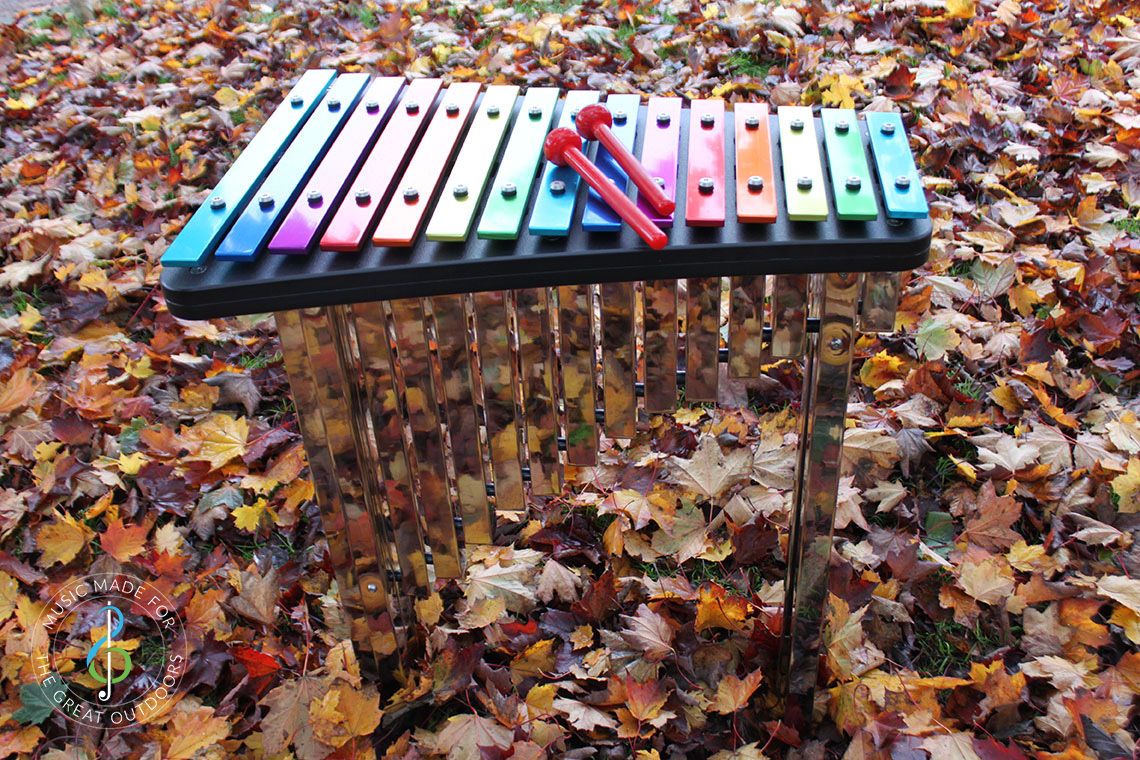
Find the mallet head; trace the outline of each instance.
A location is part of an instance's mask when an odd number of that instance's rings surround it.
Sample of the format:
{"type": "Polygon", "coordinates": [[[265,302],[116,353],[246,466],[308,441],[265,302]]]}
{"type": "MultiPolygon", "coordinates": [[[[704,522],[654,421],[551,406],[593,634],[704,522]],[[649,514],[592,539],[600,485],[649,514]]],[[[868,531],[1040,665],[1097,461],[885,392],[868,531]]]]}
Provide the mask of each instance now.
{"type": "Polygon", "coordinates": [[[608,128],[612,126],[612,116],[605,106],[598,104],[591,104],[581,109],[575,119],[575,125],[579,134],[587,140],[597,140],[597,129],[603,126],[608,128]]]}

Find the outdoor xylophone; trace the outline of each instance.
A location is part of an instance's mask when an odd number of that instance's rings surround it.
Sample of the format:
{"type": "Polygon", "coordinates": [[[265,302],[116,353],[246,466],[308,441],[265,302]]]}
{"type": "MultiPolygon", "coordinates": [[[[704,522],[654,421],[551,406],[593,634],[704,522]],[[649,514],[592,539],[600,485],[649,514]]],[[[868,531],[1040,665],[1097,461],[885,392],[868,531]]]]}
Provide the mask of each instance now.
{"type": "Polygon", "coordinates": [[[333,564],[358,647],[380,658],[406,653],[414,613],[408,599],[462,570],[462,546],[492,542],[496,510],[522,510],[528,497],[559,493],[564,465],[593,465],[601,434],[629,439],[645,415],[673,410],[683,391],[685,403],[716,402],[720,377],[757,377],[766,363],[802,357],[804,382],[786,585],[779,689],[807,708],[815,685],[854,331],[892,331],[900,272],[925,262],[932,231],[926,202],[899,114],[791,107],[698,100],[594,92],[404,79],[312,70],[301,77],[162,257],[165,300],[173,315],[194,319],[274,311],[333,564]],[[727,347],[721,348],[721,297],[727,302],[727,347]]]}

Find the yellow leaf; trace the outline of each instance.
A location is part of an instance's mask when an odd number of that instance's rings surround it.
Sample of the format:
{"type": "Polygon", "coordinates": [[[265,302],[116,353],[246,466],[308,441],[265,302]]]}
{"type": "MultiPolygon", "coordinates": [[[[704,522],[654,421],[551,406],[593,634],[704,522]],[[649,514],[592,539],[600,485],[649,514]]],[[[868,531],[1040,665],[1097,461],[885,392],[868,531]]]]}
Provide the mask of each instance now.
{"type": "Polygon", "coordinates": [[[20,327],[25,333],[29,332],[38,324],[42,321],[42,315],[34,306],[28,305],[20,314],[19,321],[20,327]]]}
{"type": "Polygon", "coordinates": [[[266,499],[260,497],[253,505],[242,505],[232,511],[236,528],[250,532],[256,532],[266,516],[274,517],[274,511],[268,507],[266,499]]]}
{"type": "MultiPolygon", "coordinates": [[[[1114,610],[1112,615],[1109,620],[1109,623],[1120,627],[1130,641],[1134,644],[1140,645],[1140,614],[1131,609],[1119,607],[1114,610]]],[[[4,619],[0,610],[0,620],[4,619]]]]}
{"type": "Polygon", "coordinates": [[[38,561],[39,567],[48,568],[58,562],[65,565],[72,561],[87,545],[96,533],[67,513],[56,513],[56,520],[40,529],[36,537],[37,546],[42,552],[38,561]]]}
{"type": "Polygon", "coordinates": [[[731,673],[720,680],[711,708],[715,712],[727,715],[738,711],[746,707],[750,698],[760,685],[762,678],[762,672],[758,669],[741,679],[731,673]]]}
{"type": "Polygon", "coordinates": [[[230,87],[226,86],[221,88],[214,94],[214,98],[221,107],[227,110],[232,110],[240,106],[242,98],[237,91],[230,87]]]}
{"type": "Polygon", "coordinates": [[[865,361],[862,366],[859,374],[861,382],[871,388],[877,388],[889,381],[903,377],[908,371],[902,358],[890,355],[885,351],[881,351],[874,356],[865,361]]]}
{"type": "Polygon", "coordinates": [[[15,610],[16,602],[19,595],[19,590],[17,581],[5,572],[0,571],[0,623],[6,621],[15,610]]]}
{"type": "Polygon", "coordinates": [[[247,449],[246,444],[249,430],[247,421],[244,417],[236,419],[227,415],[213,414],[192,428],[185,436],[192,441],[196,441],[197,445],[190,458],[209,462],[213,469],[219,469],[233,459],[243,456],[247,449]]]}
{"type": "Polygon", "coordinates": [[[416,600],[415,606],[418,619],[427,626],[433,626],[437,625],[442,614],[443,610],[443,605],[442,600],[438,593],[433,593],[425,599],[416,600]]]}
{"type": "Polygon", "coordinates": [[[1126,472],[1112,480],[1112,489],[1119,501],[1118,511],[1127,514],[1140,512],[1140,458],[1134,458],[1129,460],[1126,472]]]}
{"type": "Polygon", "coordinates": [[[531,688],[526,697],[526,703],[529,708],[532,708],[531,713],[532,719],[541,715],[547,715],[553,713],[553,700],[559,687],[556,683],[537,685],[531,688]]]}
{"type": "Polygon", "coordinates": [[[226,718],[214,716],[214,708],[205,706],[195,706],[184,701],[176,707],[172,719],[172,728],[167,735],[174,737],[165,756],[171,760],[189,760],[200,755],[205,756],[201,751],[220,742],[229,735],[230,727],[226,718]]]}
{"type": "Polygon", "coordinates": [[[119,469],[123,474],[132,476],[137,475],[142,466],[147,463],[148,459],[142,452],[136,452],[130,455],[120,454],[118,461],[118,465],[119,469]]]}
{"type": "Polygon", "coordinates": [[[952,18],[969,19],[975,17],[975,5],[974,0],[947,0],[946,7],[947,13],[947,17],[952,18]]]}
{"type": "Polygon", "coordinates": [[[866,90],[861,80],[857,78],[844,73],[838,74],[829,74],[822,77],[819,82],[822,95],[822,101],[825,106],[835,106],[841,108],[850,109],[855,107],[854,93],[866,94],[866,90]]]}
{"type": "Polygon", "coordinates": [[[27,404],[36,392],[45,383],[44,379],[30,368],[25,367],[15,371],[7,381],[0,385],[0,415],[7,414],[21,408],[27,404]]]}

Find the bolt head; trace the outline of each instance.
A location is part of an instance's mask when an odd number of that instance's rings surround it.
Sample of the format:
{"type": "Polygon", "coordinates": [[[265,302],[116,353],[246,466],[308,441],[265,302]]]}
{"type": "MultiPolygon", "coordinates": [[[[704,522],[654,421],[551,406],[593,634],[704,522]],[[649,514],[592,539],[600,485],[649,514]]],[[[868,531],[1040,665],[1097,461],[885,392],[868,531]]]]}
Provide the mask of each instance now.
{"type": "Polygon", "coordinates": [[[413,187],[408,187],[403,190],[403,198],[406,203],[413,203],[417,201],[419,197],[419,193],[417,189],[413,187]]]}
{"type": "Polygon", "coordinates": [[[889,136],[894,134],[895,130],[895,125],[889,122],[883,124],[880,130],[882,134],[889,136]]]}
{"type": "Polygon", "coordinates": [[[364,188],[356,191],[354,196],[356,201],[359,205],[366,205],[371,202],[370,192],[364,188]]]}
{"type": "Polygon", "coordinates": [[[564,194],[566,190],[566,185],[564,181],[560,180],[553,180],[549,186],[550,193],[556,196],[560,196],[564,194]]]}
{"type": "Polygon", "coordinates": [[[464,184],[456,184],[453,189],[453,196],[458,199],[463,199],[467,197],[469,193],[468,187],[464,184]]]}
{"type": "Polygon", "coordinates": [[[291,106],[295,107],[295,108],[303,106],[304,101],[302,97],[298,95],[291,96],[290,102],[291,106]]]}
{"type": "Polygon", "coordinates": [[[499,106],[489,106],[486,112],[489,118],[498,118],[501,112],[499,106]]]}
{"type": "Polygon", "coordinates": [[[318,190],[311,190],[307,195],[307,200],[310,206],[319,206],[323,201],[323,194],[318,190]]]}
{"type": "Polygon", "coordinates": [[[660,126],[669,126],[671,119],[669,114],[662,112],[656,115],[656,123],[660,126]]]}
{"type": "Polygon", "coordinates": [[[747,187],[750,192],[757,193],[761,192],[764,187],[764,181],[762,177],[757,175],[753,175],[748,178],[747,183],[747,187]]]}
{"type": "Polygon", "coordinates": [[[376,593],[378,589],[377,584],[373,583],[367,583],[367,589],[369,593],[376,593]]]}
{"type": "Polygon", "coordinates": [[[333,98],[327,102],[327,106],[329,110],[334,112],[339,110],[341,106],[341,102],[337,99],[333,98]]]}
{"type": "Polygon", "coordinates": [[[798,132],[803,130],[805,126],[803,119],[795,118],[790,123],[790,128],[794,131],[798,132]]]}
{"type": "Polygon", "coordinates": [[[847,133],[850,129],[850,123],[846,120],[840,120],[835,123],[835,130],[839,133],[843,134],[847,133]]]}
{"type": "Polygon", "coordinates": [[[628,118],[627,114],[623,111],[618,111],[613,114],[613,119],[614,123],[619,124],[625,124],[628,118]]]}
{"type": "Polygon", "coordinates": [[[530,119],[535,120],[539,119],[542,115],[542,109],[536,106],[532,106],[528,111],[528,115],[530,119]]]}
{"type": "Polygon", "coordinates": [[[266,209],[272,208],[274,201],[273,197],[269,194],[263,194],[258,197],[258,202],[261,208],[266,209]]]}
{"type": "Polygon", "coordinates": [[[714,126],[715,122],[715,118],[710,114],[705,114],[701,116],[700,121],[701,126],[706,129],[710,129],[714,126]]]}
{"type": "Polygon", "coordinates": [[[829,347],[834,351],[841,351],[844,347],[845,341],[840,337],[832,337],[829,342],[829,347]]]}
{"type": "Polygon", "coordinates": [[[758,129],[760,122],[759,118],[754,116],[750,116],[745,119],[745,125],[746,129],[753,130],[758,129]]]}
{"type": "Polygon", "coordinates": [[[224,209],[226,205],[226,202],[224,198],[220,196],[213,196],[210,201],[210,205],[211,209],[218,210],[224,209]]]}
{"type": "Polygon", "coordinates": [[[894,183],[896,187],[901,190],[906,190],[910,187],[911,183],[910,178],[905,175],[901,175],[895,178],[894,183]]]}
{"type": "Polygon", "coordinates": [[[377,113],[379,110],[379,103],[376,101],[368,101],[365,105],[366,111],[369,113],[377,113]]]}
{"type": "Polygon", "coordinates": [[[445,108],[445,113],[449,116],[455,117],[460,112],[460,108],[457,104],[453,103],[449,103],[445,108]]]}
{"type": "Polygon", "coordinates": [[[579,113],[580,109],[574,109],[570,114],[570,120],[572,121],[576,121],[579,113]]]}
{"type": "Polygon", "coordinates": [[[406,113],[411,114],[415,114],[419,112],[420,108],[419,103],[412,101],[405,104],[405,109],[406,113]]]}
{"type": "Polygon", "coordinates": [[[861,178],[857,176],[849,176],[845,182],[845,186],[848,191],[854,192],[859,190],[861,186],[861,178]]]}
{"type": "Polygon", "coordinates": [[[655,184],[664,189],[666,183],[664,178],[660,177],[653,177],[652,179],[655,184]]]}
{"type": "Polygon", "coordinates": [[[802,176],[797,179],[797,188],[802,191],[806,191],[811,189],[813,184],[812,178],[807,176],[802,176]]]}
{"type": "Polygon", "coordinates": [[[698,182],[698,189],[701,194],[711,194],[715,188],[715,181],[710,177],[701,177],[698,182]]]}
{"type": "Polygon", "coordinates": [[[508,182],[502,185],[500,189],[501,195],[505,198],[514,198],[517,194],[517,186],[513,183],[508,182]]]}

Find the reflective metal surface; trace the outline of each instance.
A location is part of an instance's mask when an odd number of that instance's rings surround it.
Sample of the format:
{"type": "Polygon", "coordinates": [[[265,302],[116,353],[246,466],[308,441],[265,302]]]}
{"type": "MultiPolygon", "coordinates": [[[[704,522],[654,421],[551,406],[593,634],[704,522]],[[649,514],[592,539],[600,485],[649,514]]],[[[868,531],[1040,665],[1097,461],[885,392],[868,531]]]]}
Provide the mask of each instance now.
{"type": "Polygon", "coordinates": [[[781,275],[773,277],[773,287],[771,305],[772,331],[771,352],[775,358],[793,358],[803,355],[805,348],[806,334],[806,322],[808,314],[808,289],[811,275],[803,274],[781,275]]]}
{"type": "Polygon", "coordinates": [[[510,331],[510,313],[506,291],[488,291],[473,294],[478,346],[482,374],[486,420],[495,488],[495,507],[500,510],[522,510],[525,505],[520,457],[519,432],[516,418],[515,389],[517,383],[510,331]]]}
{"type": "Polygon", "coordinates": [[[431,301],[435,324],[448,429],[465,544],[487,544],[493,541],[493,519],[486,491],[483,456],[472,375],[467,312],[464,295],[434,296],[431,301]]]}
{"type": "Polygon", "coordinates": [[[596,400],[592,295],[590,285],[558,287],[560,339],[560,367],[566,419],[566,460],[570,465],[589,466],[596,464],[597,436],[595,408],[596,400]]]}
{"type": "Polygon", "coordinates": [[[764,305],[766,281],[765,276],[730,277],[730,309],[728,345],[729,349],[728,374],[734,378],[751,378],[759,376],[763,350],[764,305]]]}
{"type": "Polygon", "coordinates": [[[862,277],[862,302],[859,316],[858,329],[862,332],[893,332],[900,291],[900,283],[901,275],[897,273],[864,273],[862,277]]]}
{"type": "Polygon", "coordinates": [[[829,274],[824,276],[820,334],[811,336],[806,364],[800,445],[790,530],[781,660],[781,684],[786,684],[787,713],[810,721],[817,678],[821,639],[822,614],[827,600],[832,535],[840,470],[857,302],[860,282],[856,274],[829,274]]]}
{"type": "Polygon", "coordinates": [[[387,319],[380,303],[366,303],[349,306],[353,320],[364,379],[368,411],[370,415],[378,465],[383,482],[392,536],[403,590],[416,593],[427,593],[429,580],[410,464],[405,448],[404,422],[402,417],[388,338],[387,319]]]}
{"type": "Polygon", "coordinates": [[[444,578],[458,577],[462,572],[447,477],[442,434],[434,389],[422,298],[392,301],[391,305],[400,369],[403,376],[405,407],[412,438],[419,504],[424,518],[427,538],[431,549],[436,576],[444,578]]]}
{"type": "Polygon", "coordinates": [[[634,435],[636,428],[636,413],[634,347],[634,290],[633,283],[605,283],[600,286],[601,293],[602,345],[603,355],[604,425],[607,435],[618,438],[628,438],[634,435]]]}
{"type": "Polygon", "coordinates": [[[688,278],[686,334],[686,375],[685,396],[686,402],[715,402],[717,397],[718,379],[721,277],[688,278]]]}
{"type": "Polygon", "coordinates": [[[669,412],[675,410],[677,399],[677,339],[678,325],[677,302],[677,282],[673,280],[655,280],[644,282],[644,331],[645,383],[645,409],[651,413],[669,412]]]}
{"type": "Polygon", "coordinates": [[[558,429],[555,394],[555,364],[549,294],[545,288],[516,290],[514,294],[518,326],[522,392],[532,493],[539,495],[551,495],[561,492],[562,475],[558,447],[558,429]]]}

